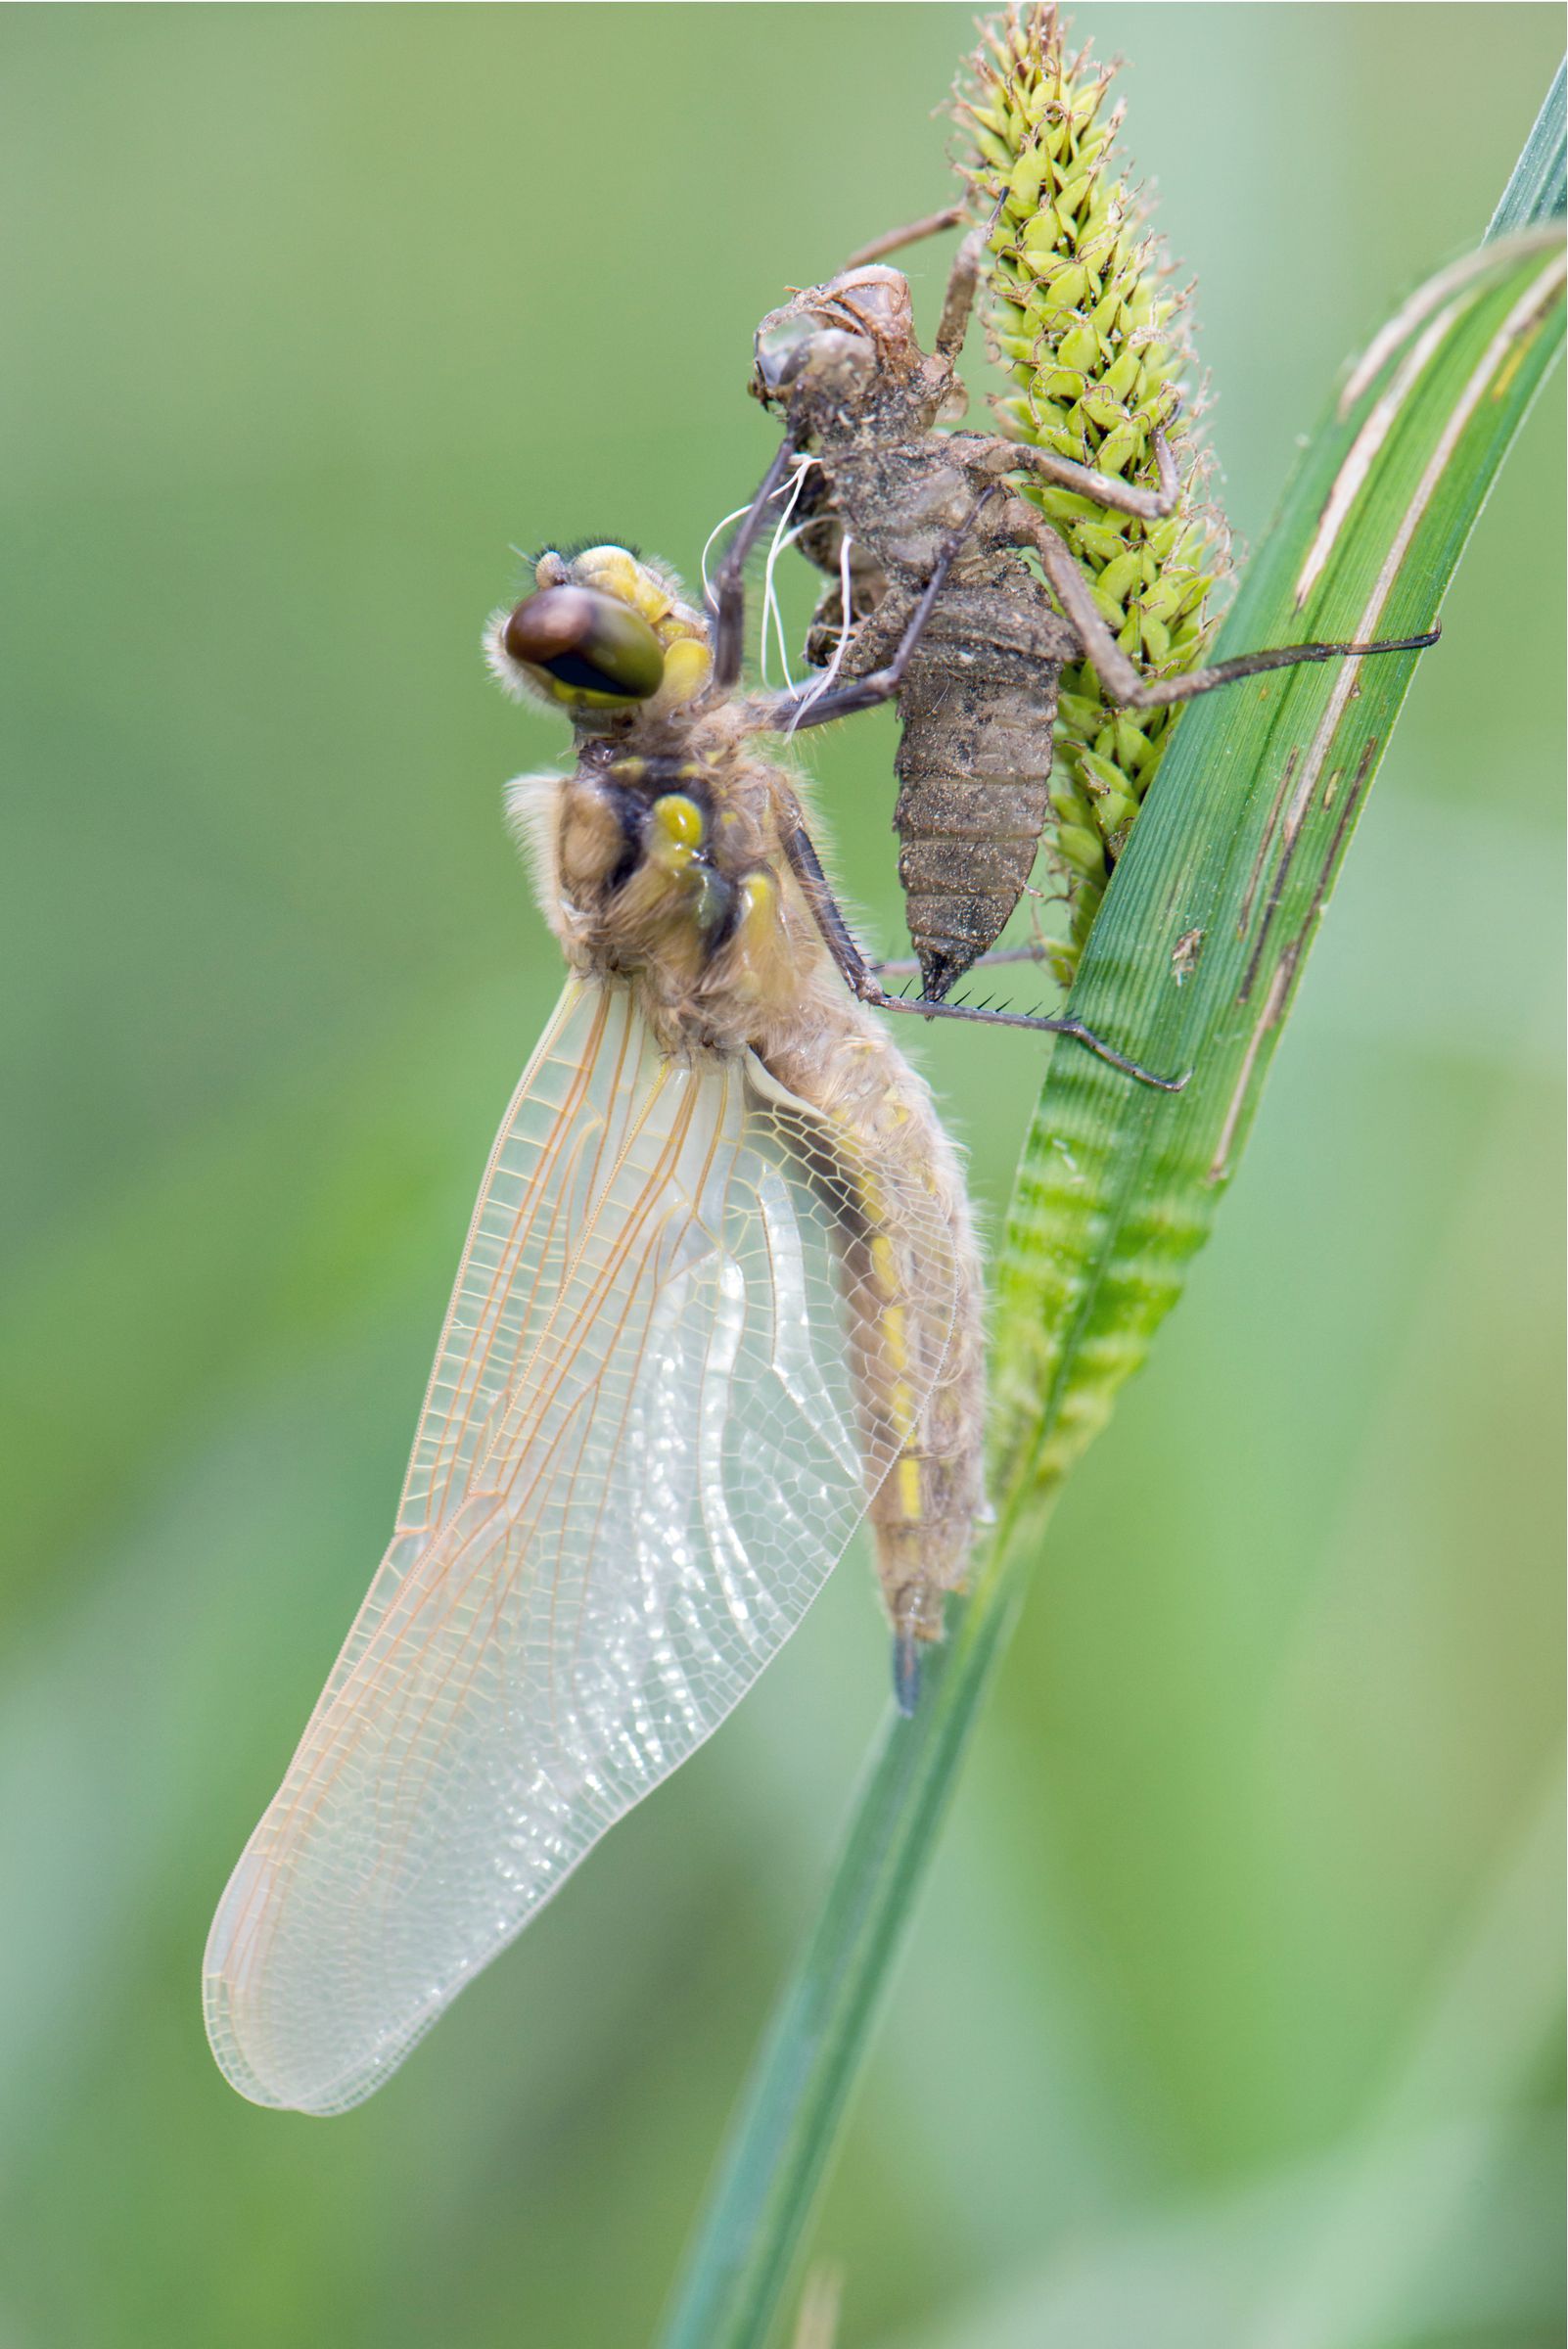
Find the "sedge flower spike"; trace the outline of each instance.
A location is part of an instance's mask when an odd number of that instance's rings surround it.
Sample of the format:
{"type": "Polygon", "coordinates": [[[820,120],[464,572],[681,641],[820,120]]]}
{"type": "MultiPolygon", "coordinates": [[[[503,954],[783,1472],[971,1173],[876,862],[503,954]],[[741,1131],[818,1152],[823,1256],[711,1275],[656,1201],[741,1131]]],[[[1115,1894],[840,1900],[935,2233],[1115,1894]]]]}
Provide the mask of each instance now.
{"type": "MultiPolygon", "coordinates": [[[[976,216],[992,222],[985,290],[985,321],[995,355],[1018,389],[992,402],[1004,434],[1151,488],[1159,484],[1153,436],[1164,428],[1182,487],[1176,510],[1154,522],[1119,514],[1037,479],[1021,487],[1066,536],[1121,647],[1150,680],[1201,666],[1217,624],[1210,597],[1229,574],[1228,530],[1209,496],[1208,462],[1186,402],[1193,363],[1188,312],[1139,193],[1126,179],[1116,143],[1125,109],[1105,107],[1114,69],[1066,50],[1056,8],[1035,4],[988,25],[957,99],[958,117],[972,148],[966,167],[976,216]]],[[[1048,949],[1058,977],[1069,985],[1109,878],[1171,736],[1179,709],[1119,710],[1103,701],[1092,666],[1083,661],[1062,673],[1047,853],[1066,891],[1070,934],[1048,949]]]]}

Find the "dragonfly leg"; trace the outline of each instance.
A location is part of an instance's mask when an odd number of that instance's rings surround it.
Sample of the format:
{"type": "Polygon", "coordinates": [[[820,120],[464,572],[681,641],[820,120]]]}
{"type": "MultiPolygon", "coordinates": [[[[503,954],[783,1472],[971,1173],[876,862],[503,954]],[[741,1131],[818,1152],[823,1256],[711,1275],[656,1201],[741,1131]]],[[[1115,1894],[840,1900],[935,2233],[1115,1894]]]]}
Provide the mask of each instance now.
{"type": "Polygon", "coordinates": [[[845,271],[874,264],[911,245],[959,225],[965,217],[966,205],[961,200],[910,223],[883,234],[856,251],[844,264],[845,271]]]}
{"type": "MultiPolygon", "coordinates": [[[[973,227],[960,244],[950,271],[934,346],[937,355],[954,363],[961,352],[966,338],[992,231],[990,222],[973,227]]],[[[953,413],[952,409],[945,405],[944,416],[953,413]]]]}
{"type": "Polygon", "coordinates": [[[1110,1045],[1082,1020],[1069,1014],[1048,1017],[889,993],[853,939],[825,875],[804,821],[797,820],[784,834],[783,847],[819,932],[849,989],[857,999],[882,1010],[931,1018],[945,1018],[1068,1036],[1126,1076],[1164,1091],[1181,1091],[1189,1080],[1190,1071],[1176,1079],[1159,1076],[1110,1045]]]}
{"type": "Polygon", "coordinates": [[[714,667],[712,691],[719,696],[732,690],[740,676],[744,652],[745,603],[744,566],[766,523],[767,515],[800,452],[788,437],[779,447],[750,506],[746,510],[721,558],[708,601],[714,627],[714,667]]]}
{"type": "Polygon", "coordinates": [[[1117,642],[1097,607],[1073,552],[1053,527],[1018,500],[1018,510],[1028,516],[1028,536],[1039,555],[1045,576],[1109,699],[1122,706],[1138,709],[1169,707],[1253,675],[1311,663],[1426,649],[1439,641],[1441,626],[1414,636],[1365,642],[1307,642],[1245,655],[1169,678],[1146,681],[1117,642]]]}
{"type": "Polygon", "coordinates": [[[1030,471],[1105,508],[1147,521],[1168,517],[1178,505],[1182,488],[1165,431],[1157,428],[1152,437],[1159,487],[1142,488],[1055,452],[1009,441],[998,437],[991,442],[978,459],[999,472],[1030,471]]]}

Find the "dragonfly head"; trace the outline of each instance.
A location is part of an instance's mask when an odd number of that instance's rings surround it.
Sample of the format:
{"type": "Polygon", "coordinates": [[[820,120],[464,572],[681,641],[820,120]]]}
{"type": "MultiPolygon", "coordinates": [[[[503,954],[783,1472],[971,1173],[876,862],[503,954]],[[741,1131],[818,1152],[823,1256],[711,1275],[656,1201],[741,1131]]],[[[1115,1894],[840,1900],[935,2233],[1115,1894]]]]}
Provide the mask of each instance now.
{"type": "Polygon", "coordinates": [[[678,580],[626,548],[606,544],[560,552],[548,550],[536,559],[534,591],[516,605],[492,615],[484,636],[486,658],[501,685],[516,698],[530,694],[593,729],[633,709],[668,709],[689,700],[707,684],[712,665],[707,623],[681,599],[678,580]]]}

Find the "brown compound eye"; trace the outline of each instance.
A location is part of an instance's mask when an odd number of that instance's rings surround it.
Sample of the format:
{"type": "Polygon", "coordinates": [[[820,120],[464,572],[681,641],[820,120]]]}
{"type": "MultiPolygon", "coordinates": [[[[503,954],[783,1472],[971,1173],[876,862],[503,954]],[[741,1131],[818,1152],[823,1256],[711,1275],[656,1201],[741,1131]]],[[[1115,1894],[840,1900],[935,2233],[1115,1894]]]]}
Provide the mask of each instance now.
{"type": "Polygon", "coordinates": [[[593,589],[565,585],[545,588],[520,602],[506,621],[500,641],[509,658],[530,670],[553,697],[564,702],[586,699],[601,704],[651,699],[664,681],[664,654],[654,631],[643,619],[616,597],[593,589]]]}

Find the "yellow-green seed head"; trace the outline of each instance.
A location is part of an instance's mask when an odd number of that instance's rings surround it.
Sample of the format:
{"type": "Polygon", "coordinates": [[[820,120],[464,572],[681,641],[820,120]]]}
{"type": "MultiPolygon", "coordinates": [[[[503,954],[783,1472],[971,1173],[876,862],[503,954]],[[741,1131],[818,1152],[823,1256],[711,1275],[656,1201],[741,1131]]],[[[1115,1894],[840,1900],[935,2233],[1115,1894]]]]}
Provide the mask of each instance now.
{"type": "MultiPolygon", "coordinates": [[[[1126,181],[1115,144],[1124,110],[1105,109],[1112,69],[1067,50],[1054,5],[1018,6],[987,27],[958,99],[958,116],[972,146],[967,168],[975,217],[992,222],[984,307],[990,342],[1017,391],[992,402],[1004,433],[1143,486],[1158,485],[1153,434],[1165,430],[1183,489],[1175,513],[1146,524],[1044,484],[1024,489],[1067,537],[1123,650],[1152,677],[1199,666],[1216,625],[1208,599],[1229,569],[1226,526],[1208,496],[1206,462],[1183,405],[1192,356],[1184,295],[1173,289],[1161,242],[1150,233],[1141,198],[1126,181]]],[[[1109,874],[1159,762],[1176,712],[1121,713],[1102,702],[1092,668],[1083,663],[1062,673],[1053,828],[1046,839],[1070,906],[1070,934],[1054,954],[1060,978],[1070,981],[1109,874]]]]}

